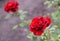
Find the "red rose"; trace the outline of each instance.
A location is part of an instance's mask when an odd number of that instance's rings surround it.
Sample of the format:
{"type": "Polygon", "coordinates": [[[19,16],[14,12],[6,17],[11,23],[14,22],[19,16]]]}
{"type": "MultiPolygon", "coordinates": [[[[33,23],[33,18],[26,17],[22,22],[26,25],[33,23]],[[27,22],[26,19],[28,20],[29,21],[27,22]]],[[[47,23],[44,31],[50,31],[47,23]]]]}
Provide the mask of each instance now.
{"type": "Polygon", "coordinates": [[[50,25],[51,21],[52,20],[48,17],[45,18],[42,16],[38,17],[37,17],[33,19],[30,25],[30,31],[34,33],[34,35],[41,36],[45,29],[50,25]]]}
{"type": "Polygon", "coordinates": [[[4,10],[7,12],[11,12],[9,11],[13,12],[16,12],[18,9],[18,2],[12,1],[10,2],[8,2],[5,7],[4,10]]]}

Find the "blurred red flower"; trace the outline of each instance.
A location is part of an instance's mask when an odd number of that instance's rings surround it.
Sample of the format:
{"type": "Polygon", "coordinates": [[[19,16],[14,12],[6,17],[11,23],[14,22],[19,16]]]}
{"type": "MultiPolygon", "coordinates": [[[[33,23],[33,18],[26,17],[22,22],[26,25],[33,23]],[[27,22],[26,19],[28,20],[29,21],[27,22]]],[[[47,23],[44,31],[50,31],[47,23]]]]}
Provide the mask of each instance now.
{"type": "Polygon", "coordinates": [[[10,1],[12,2],[9,2],[6,4],[4,10],[7,12],[11,12],[9,11],[14,12],[18,11],[18,7],[19,3],[14,1],[10,1]]]}
{"type": "Polygon", "coordinates": [[[39,36],[41,36],[46,28],[51,24],[51,19],[48,17],[45,18],[42,16],[38,17],[37,17],[33,19],[30,25],[30,31],[34,33],[34,35],[39,36]]]}

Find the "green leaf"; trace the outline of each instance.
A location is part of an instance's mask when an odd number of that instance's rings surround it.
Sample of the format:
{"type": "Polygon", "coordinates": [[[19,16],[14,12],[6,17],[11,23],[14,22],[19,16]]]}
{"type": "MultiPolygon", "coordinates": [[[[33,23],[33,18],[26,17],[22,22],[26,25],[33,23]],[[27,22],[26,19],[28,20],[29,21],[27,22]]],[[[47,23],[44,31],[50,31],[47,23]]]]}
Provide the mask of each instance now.
{"type": "Polygon", "coordinates": [[[28,12],[23,10],[22,10],[17,11],[21,14],[28,14],[28,12]]]}
{"type": "Polygon", "coordinates": [[[51,34],[51,40],[57,41],[58,39],[59,41],[60,33],[60,29],[54,29],[56,30],[52,33],[51,34]]]}
{"type": "Polygon", "coordinates": [[[27,20],[26,22],[25,20],[26,25],[29,25],[31,20],[27,20]]]}
{"type": "Polygon", "coordinates": [[[17,25],[16,25],[12,27],[13,30],[17,28],[19,26],[17,25]]]}
{"type": "Polygon", "coordinates": [[[52,13],[52,17],[55,22],[56,22],[60,21],[60,11],[58,9],[56,12],[52,13]]]}
{"type": "Polygon", "coordinates": [[[22,27],[26,26],[25,25],[24,21],[23,23],[22,21],[19,25],[22,27]]]}
{"type": "MultiPolygon", "coordinates": [[[[33,40],[36,41],[37,39],[37,37],[35,36],[33,36],[33,40]]],[[[39,38],[38,40],[40,40],[39,38]]]]}
{"type": "Polygon", "coordinates": [[[22,12],[25,14],[28,14],[28,12],[26,11],[22,12]]]}
{"type": "Polygon", "coordinates": [[[7,14],[5,18],[6,19],[8,19],[12,17],[12,14],[7,14]]]}
{"type": "Polygon", "coordinates": [[[29,33],[31,34],[27,35],[27,38],[32,39],[30,40],[36,41],[37,39],[37,37],[32,34],[34,33],[29,33]]]}
{"type": "Polygon", "coordinates": [[[21,13],[19,17],[21,20],[25,20],[23,19],[27,16],[23,14],[22,15],[21,13]]]}
{"type": "Polygon", "coordinates": [[[54,0],[58,3],[60,3],[60,0],[54,0]]]}
{"type": "Polygon", "coordinates": [[[23,20],[24,20],[25,16],[26,17],[25,13],[26,14],[29,12],[22,10],[20,10],[18,11],[20,15],[19,16],[20,19],[23,20]]]}
{"type": "Polygon", "coordinates": [[[60,30],[60,24],[57,25],[60,30]]]}
{"type": "Polygon", "coordinates": [[[17,11],[20,13],[21,13],[25,12],[22,10],[17,11]]]}
{"type": "Polygon", "coordinates": [[[48,6],[48,8],[52,7],[53,4],[50,3],[48,6]]]}
{"type": "Polygon", "coordinates": [[[27,35],[27,39],[28,38],[32,40],[34,35],[32,34],[34,33],[31,33],[27,35]]]}
{"type": "Polygon", "coordinates": [[[29,25],[30,21],[31,20],[26,20],[28,21],[21,22],[19,25],[22,27],[29,25]]]}

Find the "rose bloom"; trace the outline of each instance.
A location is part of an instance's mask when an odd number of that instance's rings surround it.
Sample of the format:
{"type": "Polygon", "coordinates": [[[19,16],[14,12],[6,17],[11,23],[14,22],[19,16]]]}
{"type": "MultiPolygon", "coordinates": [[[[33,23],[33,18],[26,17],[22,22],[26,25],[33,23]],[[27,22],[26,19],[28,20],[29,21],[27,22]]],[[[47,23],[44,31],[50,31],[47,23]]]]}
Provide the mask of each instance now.
{"type": "Polygon", "coordinates": [[[30,25],[30,31],[34,33],[33,34],[37,36],[41,36],[46,28],[51,24],[51,19],[48,17],[45,18],[42,16],[38,17],[37,17],[33,19],[30,25]]]}
{"type": "Polygon", "coordinates": [[[9,11],[13,12],[17,12],[18,11],[18,7],[19,3],[14,1],[10,1],[12,2],[7,2],[7,5],[6,3],[4,10],[7,12],[11,12],[9,11]]]}

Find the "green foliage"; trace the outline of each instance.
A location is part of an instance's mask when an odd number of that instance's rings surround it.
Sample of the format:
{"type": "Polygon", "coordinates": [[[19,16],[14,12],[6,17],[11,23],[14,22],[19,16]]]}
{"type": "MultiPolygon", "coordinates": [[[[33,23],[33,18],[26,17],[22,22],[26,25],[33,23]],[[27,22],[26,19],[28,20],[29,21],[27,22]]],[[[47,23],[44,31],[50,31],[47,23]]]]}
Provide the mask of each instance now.
{"type": "Polygon", "coordinates": [[[54,32],[51,33],[51,41],[60,41],[60,38],[58,37],[60,34],[60,10],[56,10],[58,11],[52,13],[52,18],[55,23],[53,24],[57,26],[53,28],[55,28],[54,32]]]}
{"type": "Polygon", "coordinates": [[[11,18],[13,14],[7,14],[5,17],[5,19],[7,19],[11,18]]]}
{"type": "Polygon", "coordinates": [[[26,20],[28,21],[24,21],[20,23],[20,26],[23,27],[28,26],[30,24],[30,20],[26,20]]]}
{"type": "Polygon", "coordinates": [[[52,13],[52,17],[55,22],[59,22],[60,20],[60,10],[55,11],[57,12],[52,13]]]}
{"type": "Polygon", "coordinates": [[[60,24],[56,25],[58,26],[58,29],[60,29],[60,24]]]}
{"type": "Polygon", "coordinates": [[[14,30],[19,26],[17,25],[16,25],[11,28],[14,30]]]}
{"type": "Polygon", "coordinates": [[[41,41],[41,37],[37,36],[33,36],[35,35],[33,33],[29,33],[27,36],[27,38],[28,38],[33,41],[41,41]]]}
{"type": "Polygon", "coordinates": [[[25,17],[26,19],[26,15],[22,14],[20,14],[19,18],[22,20],[24,20],[25,17]]]}
{"type": "Polygon", "coordinates": [[[33,35],[32,33],[31,33],[27,35],[27,38],[31,39],[32,41],[33,35]]]}
{"type": "Polygon", "coordinates": [[[47,38],[47,34],[45,32],[44,35],[42,37],[42,41],[47,41],[46,38],[47,38]]]}
{"type": "Polygon", "coordinates": [[[58,29],[60,29],[60,10],[58,9],[57,11],[52,13],[51,16],[52,14],[52,18],[55,23],[56,24],[58,29]]]}
{"type": "Polygon", "coordinates": [[[60,6],[60,0],[48,0],[44,3],[48,4],[48,8],[55,7],[59,8],[60,6]]]}
{"type": "Polygon", "coordinates": [[[23,10],[19,10],[18,12],[20,13],[19,17],[22,21],[23,20],[26,18],[26,14],[28,14],[28,12],[23,10]]]}
{"type": "MultiPolygon", "coordinates": [[[[12,14],[12,16],[17,16],[19,17],[21,21],[20,20],[21,23],[16,25],[12,27],[12,29],[16,29],[19,25],[19,27],[24,27],[28,25],[29,25],[30,21],[31,20],[23,20],[26,18],[26,14],[28,14],[28,12],[23,10],[19,10],[18,12],[12,14]]],[[[11,17],[11,15],[10,13],[8,17],[7,15],[8,18],[11,17]]]]}
{"type": "Polygon", "coordinates": [[[56,41],[60,39],[59,36],[60,38],[60,29],[56,29],[53,33],[52,31],[51,38],[51,40],[56,41]]]}

